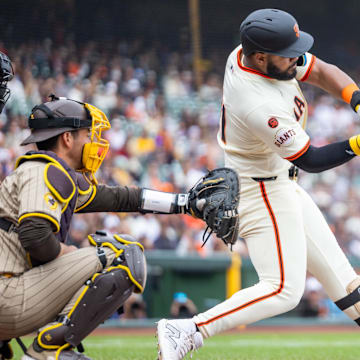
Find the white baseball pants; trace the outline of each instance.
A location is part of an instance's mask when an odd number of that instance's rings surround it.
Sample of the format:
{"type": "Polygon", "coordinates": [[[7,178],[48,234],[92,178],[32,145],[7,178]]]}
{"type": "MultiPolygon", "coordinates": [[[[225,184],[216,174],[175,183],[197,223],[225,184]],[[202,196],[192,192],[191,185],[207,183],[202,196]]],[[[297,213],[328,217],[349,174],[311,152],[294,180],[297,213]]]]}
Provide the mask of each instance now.
{"type": "MultiPolygon", "coordinates": [[[[334,301],[338,300],[347,295],[346,286],[357,277],[357,275],[339,246],[333,234],[317,206],[310,197],[296,182],[289,179],[286,172],[273,181],[256,181],[250,178],[241,178],[241,190],[239,211],[240,215],[240,236],[245,239],[251,260],[259,277],[259,281],[256,285],[241,290],[225,301],[203,313],[196,315],[194,320],[204,337],[208,337],[243,324],[248,324],[289,311],[299,303],[304,291],[307,270],[320,281],[328,295],[334,301]]],[[[352,319],[357,319],[360,315],[353,306],[344,311],[352,319]]]]}

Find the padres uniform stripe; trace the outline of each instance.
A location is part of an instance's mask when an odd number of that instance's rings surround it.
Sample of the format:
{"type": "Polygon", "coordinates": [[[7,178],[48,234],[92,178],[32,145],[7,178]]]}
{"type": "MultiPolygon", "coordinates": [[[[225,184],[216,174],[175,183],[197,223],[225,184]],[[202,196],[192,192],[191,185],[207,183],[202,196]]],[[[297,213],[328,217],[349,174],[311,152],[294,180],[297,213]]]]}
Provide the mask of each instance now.
{"type": "Polygon", "coordinates": [[[287,157],[284,159],[291,161],[295,160],[304,154],[308,149],[310,145],[310,140],[308,140],[308,141],[304,147],[299,151],[295,154],[289,157],[287,157]]]}
{"type": "Polygon", "coordinates": [[[237,57],[238,66],[243,70],[248,72],[253,73],[257,75],[259,75],[266,78],[270,79],[272,78],[254,69],[247,67],[243,65],[242,66],[241,59],[242,50],[241,48],[238,52],[237,57]]]}
{"type": "Polygon", "coordinates": [[[275,215],[270,204],[266,191],[265,184],[261,181],[259,184],[262,197],[270,216],[273,225],[277,250],[279,266],[280,274],[280,280],[279,287],[274,291],[270,293],[250,301],[236,308],[214,317],[204,322],[197,323],[196,325],[199,327],[210,324],[212,322],[241,310],[249,306],[272,297],[281,293],[284,287],[285,277],[283,259],[279,231],[275,215]]]}
{"type": "Polygon", "coordinates": [[[306,72],[305,75],[299,80],[303,82],[307,80],[313,68],[315,62],[316,56],[313,55],[311,59],[311,61],[309,67],[306,72]]]}

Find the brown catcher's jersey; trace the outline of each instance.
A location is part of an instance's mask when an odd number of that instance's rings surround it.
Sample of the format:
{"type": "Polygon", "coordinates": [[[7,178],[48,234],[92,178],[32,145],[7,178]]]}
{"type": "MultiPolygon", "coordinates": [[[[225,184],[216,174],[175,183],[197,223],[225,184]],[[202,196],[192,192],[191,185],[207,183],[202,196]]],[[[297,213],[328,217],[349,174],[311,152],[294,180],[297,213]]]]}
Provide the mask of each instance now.
{"type": "MultiPolygon", "coordinates": [[[[54,189],[51,190],[45,180],[44,174],[47,163],[39,161],[27,161],[21,165],[11,174],[4,179],[0,186],[0,217],[8,219],[16,225],[23,219],[30,216],[34,216],[44,218],[48,220],[53,224],[54,232],[59,231],[61,215],[68,205],[68,202],[63,202],[54,195],[54,189]]],[[[0,273],[20,274],[32,267],[28,261],[26,253],[19,240],[16,232],[6,232],[0,228],[0,273]]],[[[93,196],[94,190],[92,186],[86,193],[81,192],[77,199],[76,209],[80,209],[89,202],[93,196]]]]}
{"type": "Polygon", "coordinates": [[[237,169],[240,175],[244,177],[269,177],[279,174],[290,167],[289,160],[294,160],[300,156],[308,149],[310,142],[309,137],[305,131],[307,116],[307,104],[297,80],[304,81],[308,78],[313,66],[316,57],[309,53],[304,54],[299,62],[302,62],[301,66],[297,66],[297,74],[295,79],[284,81],[276,80],[243,65],[242,56],[242,49],[240,44],[230,55],[227,61],[224,80],[223,95],[223,103],[218,136],[218,142],[225,152],[225,162],[227,166],[237,169]]]}

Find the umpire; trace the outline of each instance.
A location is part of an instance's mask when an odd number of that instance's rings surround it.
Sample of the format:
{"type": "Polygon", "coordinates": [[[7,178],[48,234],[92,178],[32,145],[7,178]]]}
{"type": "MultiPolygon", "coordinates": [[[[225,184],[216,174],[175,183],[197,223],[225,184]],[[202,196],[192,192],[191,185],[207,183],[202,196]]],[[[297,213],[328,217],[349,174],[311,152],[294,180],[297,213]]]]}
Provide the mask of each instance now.
{"type": "MultiPolygon", "coordinates": [[[[22,360],[36,359],[41,360],[57,359],[61,360],[90,359],[84,355],[73,350],[76,346],[81,351],[81,341],[94,329],[123,304],[133,291],[142,293],[146,280],[146,266],[142,246],[127,235],[111,235],[101,231],[89,236],[91,247],[79,249],[65,244],[73,212],[136,211],[150,212],[158,210],[147,203],[147,209],[141,207],[145,195],[143,189],[115,186],[99,185],[94,174],[103,160],[110,145],[102,136],[102,132],[110,128],[110,123],[102,111],[91,105],[52,95],[50,101],[34,107],[29,118],[30,136],[23,141],[22,145],[35,143],[38,150],[29,152],[17,159],[14,172],[5,178],[0,187],[0,360],[13,358],[9,340],[38,330],[35,340],[27,350],[22,360]]],[[[179,194],[168,194],[174,200],[179,194]]],[[[176,212],[179,207],[172,206],[172,212],[176,212]]]]}

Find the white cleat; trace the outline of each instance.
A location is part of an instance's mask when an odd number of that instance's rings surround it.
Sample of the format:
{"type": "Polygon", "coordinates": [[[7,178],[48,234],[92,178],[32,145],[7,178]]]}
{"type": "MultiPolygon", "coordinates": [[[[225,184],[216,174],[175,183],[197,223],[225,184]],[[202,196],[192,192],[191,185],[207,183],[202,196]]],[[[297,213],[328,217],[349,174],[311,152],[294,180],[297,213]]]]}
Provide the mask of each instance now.
{"type": "Polygon", "coordinates": [[[203,337],[200,332],[197,331],[195,324],[191,319],[177,320],[171,320],[163,319],[158,322],[157,328],[158,346],[158,360],[180,360],[184,358],[187,353],[191,352],[191,358],[192,356],[192,352],[203,346],[203,337]]]}

